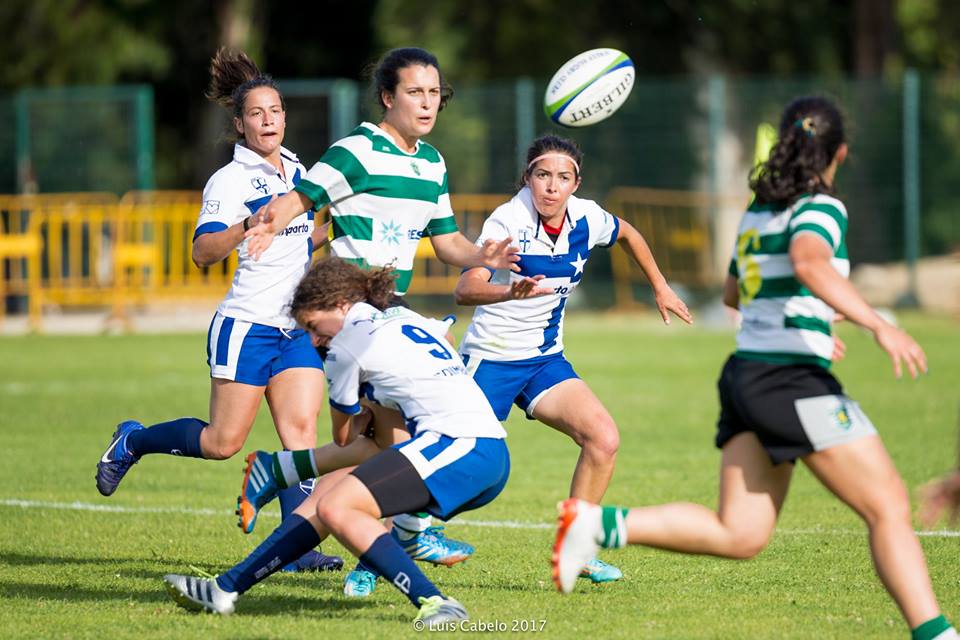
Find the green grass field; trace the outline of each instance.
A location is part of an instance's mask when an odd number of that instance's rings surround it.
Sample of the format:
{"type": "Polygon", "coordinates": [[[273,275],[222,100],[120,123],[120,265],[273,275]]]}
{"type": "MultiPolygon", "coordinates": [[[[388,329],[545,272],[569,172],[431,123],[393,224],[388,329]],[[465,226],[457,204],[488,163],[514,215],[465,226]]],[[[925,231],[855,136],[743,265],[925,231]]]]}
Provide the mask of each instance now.
{"type": "MultiPolygon", "coordinates": [[[[0,339],[0,429],[5,454],[0,469],[0,635],[4,637],[95,637],[354,638],[413,637],[413,610],[399,592],[382,583],[373,597],[359,602],[341,596],[342,574],[277,575],[244,596],[234,617],[222,618],[188,613],[176,607],[161,587],[162,574],[199,568],[218,573],[244,557],[279,520],[268,510],[253,536],[241,535],[231,512],[241,477],[242,458],[217,463],[152,455],[136,466],[112,499],[100,498],[93,483],[94,467],[117,421],[133,416],[147,424],[183,415],[207,416],[208,387],[203,335],[100,337],[33,337],[0,339]]],[[[583,582],[571,596],[560,597],[549,580],[549,557],[556,500],[564,498],[578,450],[571,440],[514,412],[508,424],[514,472],[505,491],[493,504],[449,524],[448,533],[477,545],[475,558],[454,568],[425,568],[445,592],[464,602],[475,621],[519,626],[532,619],[540,635],[558,637],[789,638],[907,637],[906,627],[872,571],[863,524],[799,467],[770,548],[753,561],[733,562],[632,548],[602,556],[623,568],[625,580],[597,587],[583,582]]],[[[660,326],[646,317],[611,317],[573,313],[567,326],[568,356],[612,412],[622,431],[622,445],[608,501],[632,506],[680,499],[715,505],[719,453],[711,446],[717,407],[713,382],[732,343],[732,332],[660,326]]],[[[911,489],[955,464],[960,345],[955,321],[910,315],[903,320],[930,354],[931,374],[918,382],[894,379],[885,356],[865,334],[845,326],[849,358],[837,367],[838,376],[878,427],[911,489]]],[[[960,538],[942,532],[921,538],[937,593],[948,619],[960,622],[960,538]]],[[[264,406],[247,447],[274,449],[278,443],[264,406]]],[[[344,553],[338,543],[328,542],[325,551],[344,553]]],[[[328,439],[325,415],[321,419],[320,438],[328,439]]]]}

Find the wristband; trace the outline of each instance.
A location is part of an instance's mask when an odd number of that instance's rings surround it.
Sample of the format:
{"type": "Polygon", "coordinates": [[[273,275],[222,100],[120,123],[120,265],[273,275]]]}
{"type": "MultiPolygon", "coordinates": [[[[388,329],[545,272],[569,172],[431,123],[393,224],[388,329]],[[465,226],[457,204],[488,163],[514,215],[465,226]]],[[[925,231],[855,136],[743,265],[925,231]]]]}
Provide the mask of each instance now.
{"type": "Polygon", "coordinates": [[[242,224],[242,228],[245,233],[249,230],[249,225],[250,217],[248,217],[243,219],[242,224]]]}

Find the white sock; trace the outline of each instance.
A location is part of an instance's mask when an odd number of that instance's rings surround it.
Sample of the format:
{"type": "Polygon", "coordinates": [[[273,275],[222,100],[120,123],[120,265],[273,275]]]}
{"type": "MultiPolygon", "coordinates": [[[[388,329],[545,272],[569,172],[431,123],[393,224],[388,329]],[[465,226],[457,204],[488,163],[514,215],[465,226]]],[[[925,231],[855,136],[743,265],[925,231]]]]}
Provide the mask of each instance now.
{"type": "Polygon", "coordinates": [[[401,514],[393,516],[393,526],[397,533],[398,538],[402,540],[409,540],[428,528],[432,522],[432,518],[428,516],[423,518],[417,516],[412,514],[401,514]]]}

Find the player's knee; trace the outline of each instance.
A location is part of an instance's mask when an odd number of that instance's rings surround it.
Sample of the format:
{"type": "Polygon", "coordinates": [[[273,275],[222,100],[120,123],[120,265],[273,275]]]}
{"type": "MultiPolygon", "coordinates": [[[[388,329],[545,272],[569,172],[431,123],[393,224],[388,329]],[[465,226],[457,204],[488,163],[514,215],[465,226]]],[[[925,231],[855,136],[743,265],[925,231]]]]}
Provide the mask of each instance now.
{"type": "Polygon", "coordinates": [[[881,523],[890,524],[894,523],[912,526],[911,522],[912,516],[909,500],[904,487],[901,491],[895,490],[884,496],[878,496],[869,503],[861,513],[868,526],[872,527],[881,523]]]}
{"type": "Polygon", "coordinates": [[[605,458],[612,458],[616,456],[620,443],[620,437],[616,425],[609,416],[598,416],[591,424],[590,430],[584,434],[584,441],[582,445],[585,449],[589,449],[592,453],[605,458]]]}
{"type": "Polygon", "coordinates": [[[340,529],[340,523],[345,511],[343,508],[336,504],[336,501],[328,498],[322,498],[317,502],[316,509],[316,513],[318,518],[325,527],[331,531],[335,532],[340,529]]]}
{"type": "Polygon", "coordinates": [[[734,559],[750,559],[756,556],[764,550],[768,544],[770,539],[770,533],[765,531],[759,531],[755,529],[745,529],[732,532],[727,555],[734,559]]]}
{"type": "Polygon", "coordinates": [[[220,439],[204,447],[205,458],[217,460],[225,460],[230,458],[237,454],[243,446],[245,440],[234,438],[228,438],[226,439],[220,439]]]}
{"type": "Polygon", "coordinates": [[[316,421],[315,417],[305,417],[298,419],[285,421],[281,423],[277,424],[277,431],[282,443],[285,448],[292,450],[299,449],[312,448],[316,446],[317,438],[316,421]]]}

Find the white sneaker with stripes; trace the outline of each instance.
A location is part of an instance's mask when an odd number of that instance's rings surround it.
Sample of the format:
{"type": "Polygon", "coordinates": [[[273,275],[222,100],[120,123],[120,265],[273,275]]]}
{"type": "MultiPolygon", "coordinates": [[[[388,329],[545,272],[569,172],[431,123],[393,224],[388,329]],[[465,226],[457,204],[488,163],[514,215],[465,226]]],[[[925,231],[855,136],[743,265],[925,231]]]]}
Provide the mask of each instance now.
{"type": "Polygon", "coordinates": [[[175,574],[168,574],[163,578],[168,592],[178,605],[189,610],[202,611],[224,615],[233,614],[239,593],[223,591],[217,584],[215,579],[207,579],[175,574]]]}

